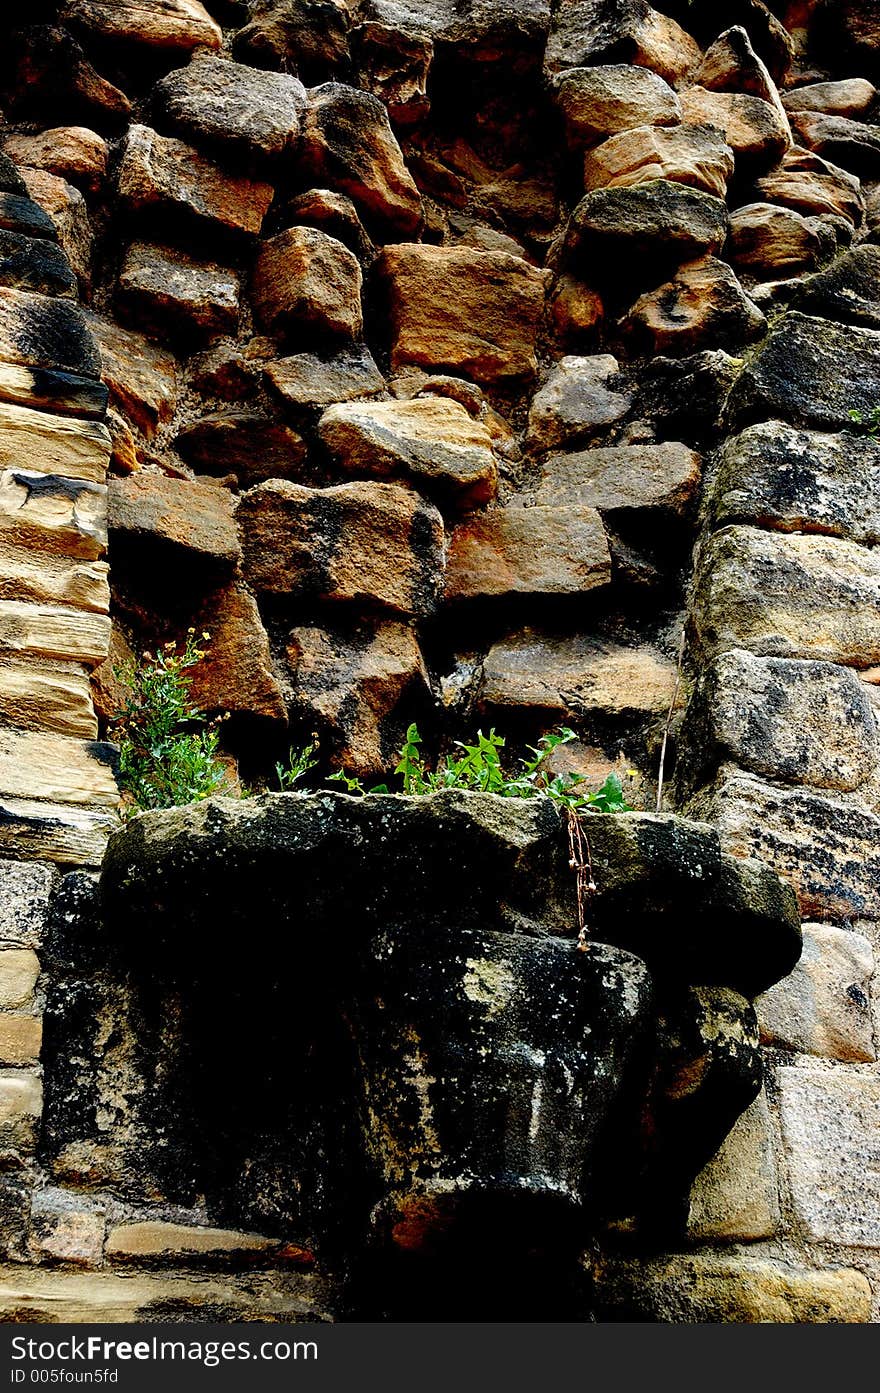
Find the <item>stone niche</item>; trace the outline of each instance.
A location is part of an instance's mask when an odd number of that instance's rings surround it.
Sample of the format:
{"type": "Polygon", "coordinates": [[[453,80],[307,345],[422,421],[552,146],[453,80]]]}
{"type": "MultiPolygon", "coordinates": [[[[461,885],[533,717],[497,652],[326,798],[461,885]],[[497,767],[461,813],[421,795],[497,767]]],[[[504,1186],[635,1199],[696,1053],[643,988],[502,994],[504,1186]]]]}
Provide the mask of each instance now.
{"type": "Polygon", "coordinates": [[[552,804],[449,791],[427,797],[279,794],[237,801],[223,798],[135,818],[112,838],[99,881],[75,872],[62,885],[48,947],[52,970],[46,1025],[46,1110],[42,1161],[58,1184],[90,1184],[138,1207],[205,1205],[211,1222],[251,1228],[317,1255],[343,1318],[551,1319],[588,1317],[592,1306],[585,1248],[630,1252],[683,1238],[691,1182],[762,1085],[758,1032],[751,999],[788,973],[800,955],[800,926],[792,893],[764,866],[724,855],[709,825],[646,814],[596,815],[585,820],[586,942],[579,940],[576,883],[565,818],[552,804]]]}

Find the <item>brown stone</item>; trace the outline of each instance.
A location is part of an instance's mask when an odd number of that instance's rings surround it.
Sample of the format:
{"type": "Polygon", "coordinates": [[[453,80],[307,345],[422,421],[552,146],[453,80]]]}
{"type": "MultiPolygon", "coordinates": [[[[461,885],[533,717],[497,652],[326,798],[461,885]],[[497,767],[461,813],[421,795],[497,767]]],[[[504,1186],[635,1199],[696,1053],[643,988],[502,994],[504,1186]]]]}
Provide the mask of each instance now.
{"type": "Polygon", "coordinates": [[[193,262],[177,251],[144,243],[133,243],[124,257],[117,287],[116,300],[119,307],[136,326],[149,332],[195,344],[203,344],[236,329],[239,316],[239,276],[232,270],[214,263],[193,262]]]}
{"type": "Polygon", "coordinates": [[[363,325],[361,302],[362,274],[356,258],[341,242],[317,229],[293,226],[261,245],[254,270],[252,291],[255,313],[265,331],[312,339],[316,336],[326,340],[355,339],[361,336],[363,325]]]}
{"type": "Polygon", "coordinates": [[[49,368],[33,370],[22,365],[0,362],[0,401],[41,410],[50,413],[66,414],[99,421],[105,414],[109,394],[106,386],[95,379],[49,368]]]}
{"type": "Polygon", "coordinates": [[[91,285],[91,263],[93,240],[93,232],[85,200],[79,190],[61,178],[44,170],[24,168],[22,172],[32,199],[48,214],[55,226],[60,244],[82,286],[87,287],[91,285]]]}
{"type": "Polygon", "coordinates": [[[672,87],[654,72],[645,67],[614,65],[570,69],[559,77],[555,91],[555,99],[565,121],[569,146],[575,149],[593,145],[609,136],[637,127],[674,126],[681,120],[681,109],[678,97],[672,87]]]}
{"type": "Polygon", "coordinates": [[[779,279],[800,274],[813,268],[834,251],[833,234],[816,218],[805,218],[793,209],[769,203],[750,203],[735,210],[731,216],[729,254],[734,265],[760,279],[779,279]]]}
{"type": "Polygon", "coordinates": [[[877,90],[872,83],[862,78],[848,78],[841,80],[807,84],[785,92],[782,97],[783,104],[788,112],[808,111],[853,118],[864,117],[877,98],[877,90]]]}
{"type": "Polygon", "coordinates": [[[462,247],[440,247],[410,244],[386,247],[377,266],[389,309],[392,365],[396,370],[410,365],[459,371],[485,384],[531,377],[536,370],[535,343],[544,300],[544,275],[528,263],[506,254],[482,252],[462,247]]]}
{"type": "Polygon", "coordinates": [[[880,126],[870,125],[843,117],[811,111],[796,111],[791,114],[791,125],[800,144],[864,178],[876,178],[880,172],[880,126]]]}
{"type": "Polygon", "coordinates": [[[598,293],[578,279],[570,275],[565,275],[556,280],[550,292],[548,304],[548,315],[555,334],[563,348],[571,352],[582,352],[595,341],[604,313],[604,305],[598,293]]]}
{"type": "Polygon", "coordinates": [[[793,142],[787,121],[768,101],[747,94],[710,91],[701,87],[692,87],[680,94],[684,121],[695,125],[710,124],[724,130],[727,143],[737,157],[752,164],[758,163],[766,167],[778,161],[793,142]]]}
{"type": "Polygon", "coordinates": [[[184,55],[199,47],[218,50],[222,42],[222,31],[199,0],[66,0],[65,16],[89,33],[101,39],[174,51],[184,55]]]}
{"type": "Polygon", "coordinates": [[[490,502],[497,491],[498,473],[490,436],[485,427],[460,404],[448,398],[431,395],[400,402],[346,403],[330,406],[319,422],[319,437],[332,458],[347,473],[381,477],[407,476],[427,492],[463,508],[490,502]]]}
{"type": "Polygon", "coordinates": [[[804,924],[803,931],[804,944],[801,959],[789,976],[758,998],[756,1006],[763,1042],[799,1052],[850,1062],[870,1062],[876,1059],[870,1004],[870,982],[876,965],[870,941],[858,933],[826,924],[804,924]]]}
{"type": "Polygon", "coordinates": [[[485,661],[480,696],[481,703],[491,708],[536,708],[573,718],[604,711],[617,716],[643,716],[667,711],[674,693],[675,665],[650,646],[631,648],[607,643],[584,635],[559,637],[525,629],[493,645],[485,661]]]}
{"type": "Polygon", "coordinates": [[[243,535],[245,577],[259,592],[375,605],[405,614],[427,614],[434,609],[443,573],[443,525],[439,512],[410,490],[396,484],[356,482],[325,489],[310,489],[285,481],[270,481],[247,491],[236,510],[243,535]]]}
{"type": "Polygon", "coordinates": [[[828,214],[843,217],[855,227],[861,223],[865,208],[865,203],[858,178],[811,151],[795,147],[785,153],[779,165],[756,181],[755,190],[760,199],[794,209],[806,216],[828,214]]]}
{"type": "Polygon", "coordinates": [[[621,322],[621,331],[637,351],[669,356],[684,356],[708,347],[735,348],[762,335],[768,326],[765,316],[744,292],[734,272],[724,261],[709,257],[683,265],[671,281],[641,296],[621,322]]]}
{"type": "Polygon", "coordinates": [[[7,1066],[33,1065],[38,1063],[42,1042],[42,1018],[38,1016],[0,1012],[0,1064],[7,1066]]]}
{"type": "Polygon", "coordinates": [[[633,397],[621,384],[619,362],[610,353],[587,357],[567,356],[555,365],[546,381],[532,401],[529,413],[527,444],[532,451],[540,451],[577,444],[602,431],[623,418],[632,406],[633,397]]]}
{"type": "Polygon", "coordinates": [[[553,74],[566,69],[622,59],[626,62],[649,68],[676,86],[699,63],[702,55],[698,44],[676,21],[653,8],[643,0],[621,6],[612,0],[570,0],[555,10],[545,57],[545,69],[553,74]]]}
{"type": "Polygon", "coordinates": [[[395,236],[417,236],[422,224],[421,196],[405,164],[382,101],[371,94],[337,83],[326,83],[311,90],[303,130],[303,156],[317,183],[329,186],[351,197],[369,227],[376,227],[386,239],[395,236]]]}
{"type": "Polygon", "coordinates": [[[551,507],[510,506],[487,511],[456,527],[449,542],[445,594],[448,601],[488,596],[568,594],[582,593],[610,582],[610,556],[606,537],[599,514],[592,508],[574,504],[551,507]]]}
{"type": "Polygon", "coordinates": [[[694,1242],[753,1241],[774,1236],[781,1224],[777,1169],[772,1137],[772,1127],[766,1095],[762,1090],[755,1102],[739,1117],[718,1151],[697,1177],[691,1191],[688,1230],[688,1238],[694,1242]]]}
{"type": "Polygon", "coordinates": [[[307,352],[266,363],[264,371],[266,382],[282,403],[294,413],[303,413],[339,402],[358,400],[379,395],[385,389],[385,381],[368,349],[363,345],[343,349],[327,359],[307,352]]]}
{"type": "Polygon", "coordinates": [[[93,561],[103,555],[107,542],[106,520],[107,498],[106,485],[8,469],[0,472],[0,548],[7,550],[17,546],[36,552],[93,561]]]}
{"type": "Polygon", "coordinates": [[[329,740],[335,761],[354,777],[369,778],[386,772],[395,762],[405,732],[406,703],[424,703],[428,698],[428,678],[416,636],[411,628],[398,622],[384,621],[377,624],[362,624],[352,629],[295,628],[290,633],[286,659],[290,673],[291,716],[329,740]]]}
{"type": "Polygon", "coordinates": [[[40,964],[36,954],[31,949],[5,949],[0,952],[0,1005],[4,1010],[27,1006],[32,1003],[34,991],[40,971],[40,964]]]}
{"type": "Polygon", "coordinates": [[[103,424],[58,415],[52,416],[20,406],[0,404],[0,471],[25,466],[28,472],[57,475],[102,485],[105,481],[111,445],[109,432],[103,424]]]}
{"type": "Polygon", "coordinates": [[[103,182],[107,171],[108,149],[106,141],[96,133],[84,127],[71,126],[50,129],[35,135],[9,135],[3,142],[3,150],[17,165],[48,171],[89,192],[95,193],[103,182]]]}
{"type": "Polygon", "coordinates": [[[150,213],[165,220],[174,219],[200,232],[219,231],[257,236],[274,195],[273,185],[231,174],[190,146],[179,140],[162,137],[148,127],[135,124],[130,127],[123,145],[116,177],[117,194],[124,209],[131,215],[150,213]]]}
{"type": "Polygon", "coordinates": [[[584,184],[587,191],[605,187],[625,187],[659,179],[679,182],[724,198],[734,167],[734,156],[723,135],[714,125],[684,125],[668,128],[641,126],[624,132],[607,140],[587,154],[584,164],[584,184]]]}
{"type": "Polygon", "coordinates": [[[59,605],[35,603],[19,600],[0,600],[0,652],[7,654],[33,654],[43,657],[68,659],[92,665],[104,660],[108,651],[110,620],[106,614],[84,612],[59,605]]]}
{"type": "Polygon", "coordinates": [[[89,676],[86,670],[70,663],[49,664],[46,660],[16,663],[5,660],[0,663],[0,720],[7,725],[30,730],[45,730],[89,740],[98,739],[98,723],[93,709],[89,676]]]}
{"type": "Polygon", "coordinates": [[[155,97],[158,108],[173,128],[198,145],[206,144],[232,156],[265,165],[292,155],[298,144],[308,94],[299,80],[285,73],[263,71],[213,55],[197,58],[186,67],[174,70],[157,85],[155,97]]]}
{"type": "Polygon", "coordinates": [[[113,473],[123,475],[134,473],[141,467],[141,459],[132,430],[125,418],[111,408],[107,414],[107,425],[111,438],[111,455],[110,468],[113,473]]]}
{"type": "Polygon", "coordinates": [[[765,63],[755,50],[746,29],[741,26],[735,26],[719,36],[706,52],[695,82],[709,90],[745,93],[758,98],[771,105],[788,137],[788,144],[793,143],[790,122],[775,81],[765,63]]]}
{"type": "Polygon", "coordinates": [[[97,342],[103,364],[103,377],[114,401],[122,412],[149,438],[173,415],[178,396],[178,380],[175,360],[170,354],[139,334],[126,329],[101,316],[90,314],[87,318],[88,327],[97,342]]]}
{"type": "Polygon", "coordinates": [[[143,471],[131,478],[110,480],[109,525],[112,551],[131,555],[135,546],[144,563],[151,566],[166,564],[171,556],[184,556],[225,571],[232,570],[239,558],[239,543],[234,517],[234,500],[226,490],[198,481],[169,478],[157,473],[143,471]]]}
{"type": "Polygon", "coordinates": [[[193,701],[201,710],[253,715],[271,720],[286,722],[287,714],[279,685],[273,671],[269,642],[253,597],[239,584],[233,584],[208,598],[197,621],[210,636],[205,645],[207,657],[193,670],[190,691],[193,701]]]}
{"type": "Polygon", "coordinates": [[[361,85],[380,99],[388,110],[391,121],[398,126],[410,126],[423,120],[430,111],[427,83],[434,54],[432,39],[401,26],[367,21],[353,30],[352,39],[361,85]]]}
{"type": "Polygon", "coordinates": [[[674,442],[660,444],[594,448],[571,454],[554,454],[545,461],[536,496],[537,502],[557,505],[565,503],[592,507],[604,513],[637,517],[659,511],[677,517],[686,516],[690,511],[700,484],[701,468],[700,456],[684,445],[674,442]]]}
{"type": "Polygon", "coordinates": [[[191,1226],[160,1220],[148,1220],[117,1225],[108,1231],[105,1249],[106,1257],[119,1261],[138,1261],[148,1259],[180,1259],[184,1260],[265,1256],[279,1247],[279,1240],[256,1234],[231,1230],[191,1226]]]}
{"type": "Polygon", "coordinates": [[[241,483],[249,485],[271,478],[302,478],[307,460],[307,447],[302,437],[289,427],[255,411],[228,411],[205,416],[183,429],[175,439],[175,447],[183,459],[196,471],[220,477],[234,474],[241,483]]]}

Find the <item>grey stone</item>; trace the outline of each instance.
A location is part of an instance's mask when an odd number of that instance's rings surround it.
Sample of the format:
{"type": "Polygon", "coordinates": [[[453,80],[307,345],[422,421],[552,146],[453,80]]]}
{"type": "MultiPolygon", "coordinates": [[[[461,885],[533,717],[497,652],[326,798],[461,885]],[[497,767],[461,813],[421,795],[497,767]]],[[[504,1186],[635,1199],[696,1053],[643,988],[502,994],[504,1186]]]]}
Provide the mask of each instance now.
{"type": "Polygon", "coordinates": [[[307,104],[306,90],[298,79],[282,73],[264,71],[211,55],[197,58],[186,67],[174,70],[157,85],[155,96],[158,108],[174,128],[196,143],[216,147],[236,157],[266,162],[292,155],[298,144],[302,120],[307,104]]]}
{"type": "Polygon", "coordinates": [[[264,373],[267,384],[293,415],[341,402],[376,396],[385,390],[385,380],[366,346],[354,346],[326,359],[306,353],[274,360],[266,365],[264,373]]]}
{"type": "Polygon", "coordinates": [[[798,310],[842,323],[880,330],[880,247],[872,245],[860,245],[847,251],[827,269],[811,277],[805,284],[797,302],[798,310]]]}
{"type": "Polygon", "coordinates": [[[870,1004],[871,982],[876,961],[870,941],[859,933],[816,922],[803,926],[803,955],[791,974],[758,999],[756,1006],[763,1042],[788,1049],[849,1062],[869,1062],[876,1059],[870,1004]]]}
{"type": "Polygon", "coordinates": [[[527,445],[534,451],[575,445],[609,427],[624,417],[632,405],[633,397],[620,380],[619,362],[612,355],[605,354],[592,357],[564,357],[551,371],[545,383],[532,399],[529,415],[527,445]]]}
{"type": "Polygon", "coordinates": [[[880,127],[838,116],[811,111],[794,111],[790,116],[792,128],[801,143],[811,150],[863,178],[876,178],[880,170],[880,127]]]}
{"type": "Polygon", "coordinates": [[[0,940],[5,945],[26,948],[37,948],[41,946],[48,919],[51,895],[58,876],[55,866],[37,861],[21,861],[1,860],[0,865],[0,940]]]}
{"type": "Polygon", "coordinates": [[[602,66],[567,69],[559,78],[555,90],[555,99],[565,121],[569,144],[574,148],[593,145],[609,136],[640,126],[675,126],[681,119],[681,107],[677,94],[671,86],[649,68],[617,64],[602,66]]]}
{"type": "Polygon", "coordinates": [[[238,273],[217,263],[194,262],[174,250],[142,243],[134,243],[126,253],[120,273],[116,295],[117,304],[137,327],[161,336],[182,339],[186,345],[201,346],[226,333],[234,332],[238,324],[240,284],[238,273]]]}
{"type": "Polygon", "coordinates": [[[546,459],[536,495],[537,503],[575,503],[594,507],[614,521],[643,518],[659,513],[682,518],[690,513],[700,481],[701,456],[680,443],[668,441],[657,444],[594,448],[570,454],[553,454],[546,459]]]}

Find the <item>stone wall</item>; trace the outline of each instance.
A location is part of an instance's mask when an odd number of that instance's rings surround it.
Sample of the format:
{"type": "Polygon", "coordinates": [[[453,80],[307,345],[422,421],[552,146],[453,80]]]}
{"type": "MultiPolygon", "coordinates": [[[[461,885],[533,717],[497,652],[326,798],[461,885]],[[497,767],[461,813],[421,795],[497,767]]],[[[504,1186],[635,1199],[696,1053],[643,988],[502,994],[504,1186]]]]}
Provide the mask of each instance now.
{"type": "MultiPolygon", "coordinates": [[[[300,1248],[279,1260],[277,1236],[238,1222],[221,1228],[203,1194],[167,1192],[175,1152],[127,1193],[124,1175],[149,1132],[161,1138],[170,1118],[149,1114],[148,1040],[170,1069],[180,1042],[180,1001],[144,1002],[140,967],[120,953],[95,901],[95,876],[118,804],[106,731],[119,703],[118,663],[195,628],[212,636],[193,694],[208,712],[220,713],[235,786],[271,787],[275,761],[317,733],[324,775],[341,766],[365,779],[388,775],[407,724],[416,718],[431,754],[493,722],[516,749],[563,720],[579,735],[557,758],[595,784],[616,769],[636,809],[653,808],[664,731],[669,803],[716,826],[726,851],[763,860],[794,885],[806,923],[802,963],[758,1001],[768,1083],[694,1187],[688,1234],[670,1232],[653,1264],[603,1240],[590,1262],[600,1311],[671,1319],[864,1319],[880,1295],[873,969],[877,913],[877,531],[872,492],[880,450],[867,428],[880,398],[877,75],[880,34],[868,3],[642,1],[250,0],[43,0],[23,22],[1,19],[0,426],[6,536],[0,548],[0,840],[7,862],[3,936],[10,980],[0,1030],[10,1156],[3,1224],[7,1260],[62,1266],[28,1276],[41,1303],[68,1277],[69,1301],[126,1306],[113,1273],[74,1278],[73,1268],[141,1262],[144,1308],[165,1299],[150,1263],[235,1263],[243,1250],[273,1255],[262,1311],[310,1301],[300,1248]],[[47,1002],[47,1114],[39,1129],[39,1013],[47,1002]],[[48,972],[35,977],[45,931],[48,972]]],[[[194,1309],[250,1309],[229,1273],[191,1297],[194,1309]]],[[[166,1300],[181,1302],[188,1278],[174,1275],[166,1300]]]]}

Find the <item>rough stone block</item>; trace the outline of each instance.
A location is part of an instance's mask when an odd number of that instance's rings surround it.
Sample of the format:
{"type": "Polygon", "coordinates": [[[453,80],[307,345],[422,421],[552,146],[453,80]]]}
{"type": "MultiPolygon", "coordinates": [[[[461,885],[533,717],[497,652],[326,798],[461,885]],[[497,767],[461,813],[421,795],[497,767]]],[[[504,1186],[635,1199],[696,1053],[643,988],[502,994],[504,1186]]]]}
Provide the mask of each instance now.
{"type": "Polygon", "coordinates": [[[48,916],[51,895],[58,873],[53,866],[33,861],[29,863],[10,860],[0,860],[0,942],[27,948],[40,948],[48,916]]]}
{"type": "Polygon", "coordinates": [[[331,340],[358,339],[363,327],[361,300],[362,274],[356,257],[338,240],[319,230],[306,227],[292,227],[263,243],[258,254],[252,282],[252,295],[258,320],[267,332],[331,340]]]}
{"type": "Polygon", "coordinates": [[[92,378],[101,378],[101,358],[82,311],[66,301],[11,288],[0,287],[0,356],[11,363],[37,369],[60,370],[92,378]]]}
{"type": "Polygon", "coordinates": [[[116,294],[118,305],[136,326],[161,336],[183,338],[189,345],[203,345],[224,334],[234,332],[238,324],[240,285],[238,274],[229,268],[211,262],[193,262],[174,250],[138,242],[129,247],[122,264],[116,294]]]}
{"type": "Polygon", "coordinates": [[[35,1191],[31,1207],[30,1252],[37,1261],[57,1262],[85,1267],[99,1267],[102,1261],[106,1219],[103,1206],[90,1201],[87,1196],[51,1187],[35,1191]]]}
{"type": "Polygon", "coordinates": [[[774,986],[755,1003],[764,1042],[809,1054],[851,1062],[873,1061],[876,1057],[870,1006],[870,983],[874,970],[874,954],[869,940],[859,933],[825,924],[806,924],[803,930],[804,944],[802,957],[788,978],[774,986]]]}
{"type": "Polygon", "coordinates": [[[731,395],[731,417],[744,425],[757,419],[778,417],[799,425],[810,425],[830,431],[851,428],[850,411],[880,400],[880,331],[835,324],[822,319],[792,312],[782,317],[771,330],[766,340],[742,372],[731,395]]]}
{"type": "Polygon", "coordinates": [[[688,1237],[698,1243],[753,1241],[775,1236],[781,1224],[777,1170],[767,1098],[763,1091],[736,1122],[719,1150],[697,1178],[691,1190],[688,1237]]]}
{"type": "Polygon", "coordinates": [[[608,644],[586,636],[561,638],[527,628],[493,645],[484,663],[480,699],[489,708],[529,707],[576,716],[598,711],[625,717],[667,711],[672,697],[675,677],[674,664],[651,647],[633,648],[608,644]]]}
{"type": "Polygon", "coordinates": [[[252,1233],[206,1227],[197,1227],[158,1220],[147,1220],[117,1225],[108,1230],[105,1248],[106,1257],[117,1261],[174,1260],[183,1261],[219,1259],[253,1259],[267,1256],[280,1246],[279,1240],[252,1233]]]}
{"type": "Polygon", "coordinates": [[[35,1145],[37,1126],[42,1110],[43,1095],[41,1079],[37,1072],[25,1070],[0,1070],[0,1144],[17,1149],[30,1150],[35,1145]]]}
{"type": "Polygon", "coordinates": [[[549,507],[510,506],[486,511],[459,525],[451,535],[447,558],[445,596],[448,601],[492,596],[570,594],[583,593],[611,582],[611,564],[608,543],[600,516],[593,508],[572,504],[549,507]]]}
{"type": "Polygon", "coordinates": [[[31,1004],[35,987],[40,970],[40,965],[36,953],[30,949],[0,949],[0,1008],[7,1009],[27,1006],[31,1004]]]}

